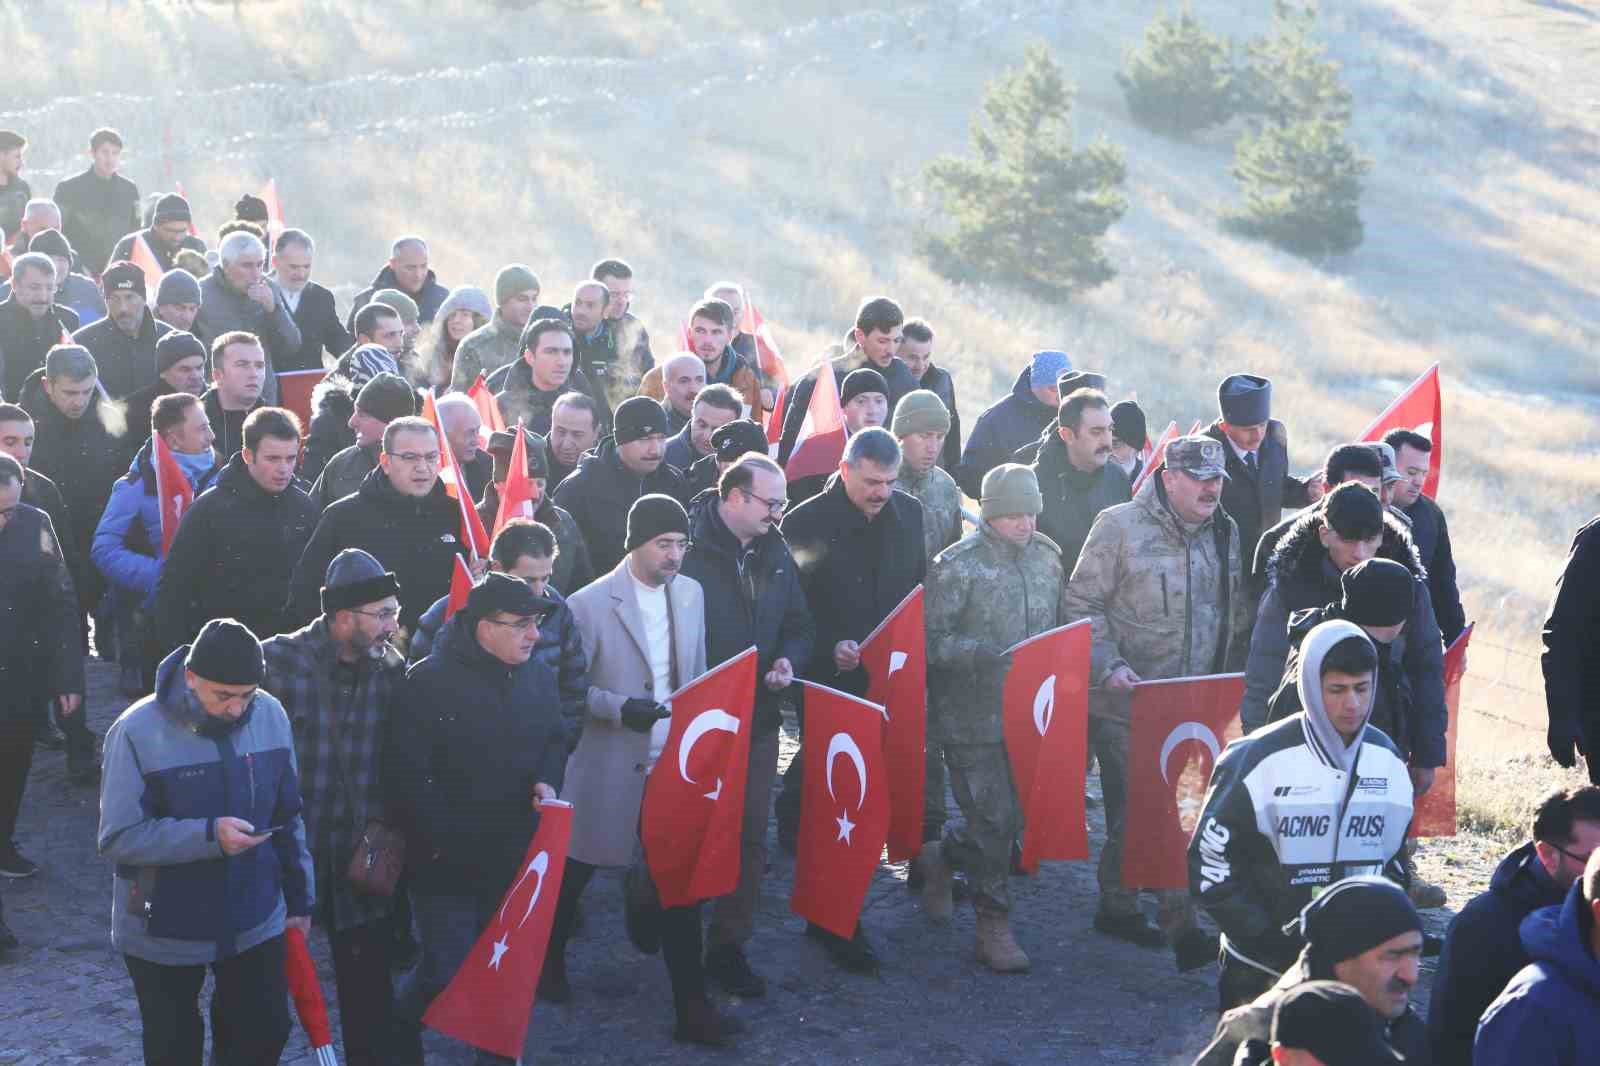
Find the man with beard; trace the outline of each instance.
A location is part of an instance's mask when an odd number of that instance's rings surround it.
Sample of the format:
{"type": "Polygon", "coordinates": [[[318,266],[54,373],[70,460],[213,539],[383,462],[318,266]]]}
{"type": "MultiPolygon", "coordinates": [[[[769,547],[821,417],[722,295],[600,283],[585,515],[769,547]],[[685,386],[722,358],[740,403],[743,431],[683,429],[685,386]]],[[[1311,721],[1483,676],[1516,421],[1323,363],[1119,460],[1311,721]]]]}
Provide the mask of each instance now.
{"type": "Polygon", "coordinates": [[[86,347],[96,359],[102,385],[111,399],[123,399],[138,390],[152,386],[155,379],[155,355],[157,342],[173,328],[157,321],[146,305],[145,277],[142,271],[131,262],[117,261],[108,268],[102,278],[108,313],[107,317],[80,329],[73,336],[74,342],[86,347]]]}
{"type": "MultiPolygon", "coordinates": [[[[665,462],[681,471],[687,472],[700,460],[712,453],[711,439],[716,430],[740,417],[743,409],[742,401],[733,388],[724,384],[708,385],[700,391],[692,405],[692,417],[667,441],[665,449],[665,462]]],[[[708,487],[698,485],[693,487],[692,492],[708,487]]]]}
{"type": "MultiPolygon", "coordinates": [[[[733,309],[721,299],[705,299],[690,310],[688,334],[694,353],[702,362],[706,384],[722,384],[731,388],[750,412],[761,411],[761,386],[758,374],[732,346],[730,340],[737,327],[733,309]]],[[[665,395],[662,373],[653,370],[644,376],[639,393],[661,401],[665,395]]]]}
{"type": "Polygon", "coordinates": [[[1096,518],[1103,510],[1131,500],[1130,484],[1120,469],[1109,462],[1112,452],[1112,422],[1107,399],[1101,391],[1079,388],[1060,402],[1057,433],[1045,440],[1033,465],[1046,504],[1039,520],[1039,529],[1060,547],[1065,570],[1070,575],[1096,518]]]}
{"type": "Polygon", "coordinates": [[[370,553],[348,548],[331,560],[321,592],[321,615],[304,628],[263,641],[264,687],[278,697],[293,729],[306,838],[318,888],[314,919],[329,935],[346,1061],[354,1066],[380,1066],[391,1061],[387,1053],[393,1001],[389,962],[389,898],[357,891],[345,873],[367,830],[385,816],[381,763],[383,735],[405,677],[404,661],[389,643],[399,624],[398,582],[370,553]]]}
{"type": "Polygon", "coordinates": [[[279,371],[323,369],[325,357],[338,358],[355,343],[338,317],[333,292],[311,279],[316,246],[310,235],[303,230],[290,228],[282,231],[273,248],[273,277],[277,282],[302,336],[301,348],[280,367],[279,371]]]}
{"type": "Polygon", "coordinates": [[[547,438],[550,464],[549,485],[552,492],[575,469],[583,455],[594,449],[600,441],[602,427],[598,405],[584,392],[571,391],[560,394],[551,408],[549,432],[547,438]]]}
{"type": "Polygon", "coordinates": [[[631,386],[655,365],[648,332],[642,323],[630,310],[634,287],[634,276],[631,266],[621,259],[609,258],[597,262],[592,269],[590,277],[606,286],[609,296],[605,308],[605,319],[614,339],[617,351],[625,354],[625,384],[631,386]]]}
{"type": "Polygon", "coordinates": [[[495,279],[496,310],[492,319],[463,338],[456,351],[449,387],[452,392],[466,392],[475,382],[480,373],[486,376],[514,361],[521,352],[522,333],[539,304],[540,282],[532,269],[522,264],[511,264],[501,268],[495,279]]]}
{"type": "Polygon", "coordinates": [[[609,290],[603,282],[591,280],[580,283],[575,289],[571,301],[563,311],[571,327],[574,346],[574,367],[587,383],[587,391],[601,407],[604,419],[609,423],[614,405],[630,393],[625,381],[627,374],[619,362],[614,338],[609,331],[605,313],[609,300],[609,290]]]}
{"type": "Polygon", "coordinates": [[[110,263],[133,260],[135,243],[142,240],[163,273],[175,267],[173,258],[180,249],[188,248],[204,255],[207,250],[204,241],[190,233],[192,217],[189,203],[184,197],[175,193],[167,193],[158,198],[150,225],[144,229],[129,233],[121,238],[110,253],[110,263]]]}
{"type": "MultiPolygon", "coordinates": [[[[24,151],[27,145],[27,139],[11,129],[0,130],[0,245],[11,235],[18,231],[27,204],[31,197],[31,189],[28,183],[20,177],[24,151]]],[[[5,250],[0,246],[0,258],[5,250]]]]}

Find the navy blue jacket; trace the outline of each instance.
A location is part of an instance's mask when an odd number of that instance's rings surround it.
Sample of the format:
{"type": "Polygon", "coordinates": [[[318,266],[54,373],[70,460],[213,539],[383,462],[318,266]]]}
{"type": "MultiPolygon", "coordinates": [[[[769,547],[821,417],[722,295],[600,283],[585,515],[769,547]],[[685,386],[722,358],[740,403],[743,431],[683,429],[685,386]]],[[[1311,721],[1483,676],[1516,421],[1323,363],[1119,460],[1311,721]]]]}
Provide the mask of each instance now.
{"type": "Polygon", "coordinates": [[[1577,1066],[1594,1062],[1600,1045],[1600,965],[1589,947],[1591,926],[1580,880],[1571,887],[1563,904],[1534,911],[1521,924],[1519,937],[1532,962],[1521,970],[1486,1011],[1479,1026],[1473,1052],[1473,1066],[1577,1066]]]}
{"type": "Polygon", "coordinates": [[[1057,416],[1057,407],[1038,401],[1031,388],[1031,367],[1025,366],[1014,383],[1011,392],[980,415],[963,450],[959,467],[951,473],[964,492],[975,499],[980,496],[983,476],[996,465],[1012,461],[1013,454],[1020,448],[1039,439],[1044,427],[1057,416]]]}

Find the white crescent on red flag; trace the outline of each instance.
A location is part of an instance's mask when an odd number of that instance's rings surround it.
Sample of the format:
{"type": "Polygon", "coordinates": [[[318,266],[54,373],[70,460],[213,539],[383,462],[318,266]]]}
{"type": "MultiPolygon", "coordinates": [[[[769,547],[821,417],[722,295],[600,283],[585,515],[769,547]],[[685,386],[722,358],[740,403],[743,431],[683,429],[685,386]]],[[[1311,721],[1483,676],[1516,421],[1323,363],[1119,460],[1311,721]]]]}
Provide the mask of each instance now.
{"type": "Polygon", "coordinates": [[[521,1057],[561,885],[571,831],[572,807],[563,801],[549,800],[541,804],[539,825],[513,884],[448,986],[431,1003],[422,1019],[431,1029],[506,1058],[521,1057]]]}
{"type": "Polygon", "coordinates": [[[684,906],[731,893],[738,884],[746,780],[757,677],[757,651],[753,646],[684,686],[669,698],[672,714],[667,740],[645,786],[640,821],[640,833],[648,866],[664,907],[684,906]]]}
{"type": "Polygon", "coordinates": [[[192,486],[159,433],[151,433],[151,459],[154,470],[161,528],[161,557],[165,558],[183,516],[192,504],[195,496],[192,486]]]}
{"type": "Polygon", "coordinates": [[[789,480],[830,473],[837,469],[844,453],[846,432],[839,391],[831,360],[824,358],[819,365],[807,410],[785,465],[785,473],[789,480]]]}
{"type": "Polygon", "coordinates": [[[1188,889],[1187,846],[1200,813],[1214,763],[1228,741],[1242,735],[1238,710],[1244,691],[1243,673],[1142,682],[1134,687],[1131,702],[1122,882],[1126,888],[1188,889]]]}
{"type": "Polygon", "coordinates": [[[1037,872],[1040,860],[1077,860],[1089,857],[1083,785],[1087,761],[1087,725],[1091,630],[1088,619],[1028,638],[1009,650],[1010,659],[1003,690],[1003,731],[1018,802],[1024,815],[1021,866],[1030,873],[1037,872]]]}
{"type": "Polygon", "coordinates": [[[1468,625],[1445,652],[1443,668],[1448,722],[1446,734],[1446,764],[1437,769],[1433,785],[1426,794],[1416,800],[1410,835],[1418,837],[1445,837],[1457,835],[1456,756],[1462,682],[1466,667],[1466,651],[1475,626],[1474,622],[1468,625]]]}
{"type": "Polygon", "coordinates": [[[1156,443],[1150,450],[1149,458],[1131,488],[1132,495],[1136,497],[1145,480],[1163,463],[1165,447],[1177,437],[1177,425],[1175,421],[1170,421],[1159,436],[1156,443]]]}
{"type": "Polygon", "coordinates": [[[806,753],[794,880],[790,904],[793,912],[842,938],[853,937],[865,897],[883,849],[889,827],[890,807],[882,745],[884,707],[809,681],[805,685],[805,714],[802,743],[806,753]]]}
{"type": "Polygon", "coordinates": [[[1407,388],[1367,429],[1359,439],[1363,441],[1378,441],[1388,432],[1395,429],[1408,429],[1431,440],[1430,467],[1422,492],[1431,498],[1437,498],[1443,455],[1442,422],[1442,396],[1437,362],[1407,388]]]}
{"type": "Polygon", "coordinates": [[[891,815],[887,841],[889,860],[900,861],[914,857],[921,851],[926,765],[925,761],[927,668],[923,586],[918,584],[860,645],[860,663],[870,677],[866,700],[886,707],[883,744],[891,815]]]}

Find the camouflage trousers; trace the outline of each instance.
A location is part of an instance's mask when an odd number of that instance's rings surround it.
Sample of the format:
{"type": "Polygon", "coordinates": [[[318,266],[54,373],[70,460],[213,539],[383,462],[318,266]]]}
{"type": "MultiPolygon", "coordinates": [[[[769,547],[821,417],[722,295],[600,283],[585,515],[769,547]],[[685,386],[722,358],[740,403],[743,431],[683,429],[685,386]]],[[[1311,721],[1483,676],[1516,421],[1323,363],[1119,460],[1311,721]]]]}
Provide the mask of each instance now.
{"type": "MultiPolygon", "coordinates": [[[[1097,869],[1099,889],[1099,912],[1111,916],[1121,916],[1139,912],[1139,891],[1123,887],[1122,867],[1128,776],[1127,772],[1130,731],[1127,721],[1090,715],[1088,737],[1091,751],[1099,765],[1106,825],[1106,838],[1097,869]]],[[[1181,929],[1196,925],[1194,907],[1187,892],[1176,890],[1152,890],[1158,904],[1158,925],[1170,937],[1181,929]]]]}
{"type": "Polygon", "coordinates": [[[1009,760],[1004,744],[947,744],[942,748],[952,790],[964,821],[946,825],[942,849],[946,863],[966,874],[978,908],[1007,912],[1011,905],[1009,878],[1012,841],[1021,835],[1023,824],[1022,813],[1016,798],[1009,760]]]}

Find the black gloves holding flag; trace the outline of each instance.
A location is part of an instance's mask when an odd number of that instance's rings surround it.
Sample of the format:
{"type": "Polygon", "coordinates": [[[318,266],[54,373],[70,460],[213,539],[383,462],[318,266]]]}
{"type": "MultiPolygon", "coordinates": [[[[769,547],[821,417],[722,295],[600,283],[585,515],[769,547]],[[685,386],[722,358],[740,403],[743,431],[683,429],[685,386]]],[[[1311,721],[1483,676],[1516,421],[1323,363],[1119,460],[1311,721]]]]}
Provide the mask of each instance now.
{"type": "Polygon", "coordinates": [[[657,721],[670,717],[670,709],[649,698],[630,698],[623,703],[620,710],[621,723],[628,729],[641,733],[649,732],[657,721]]]}

